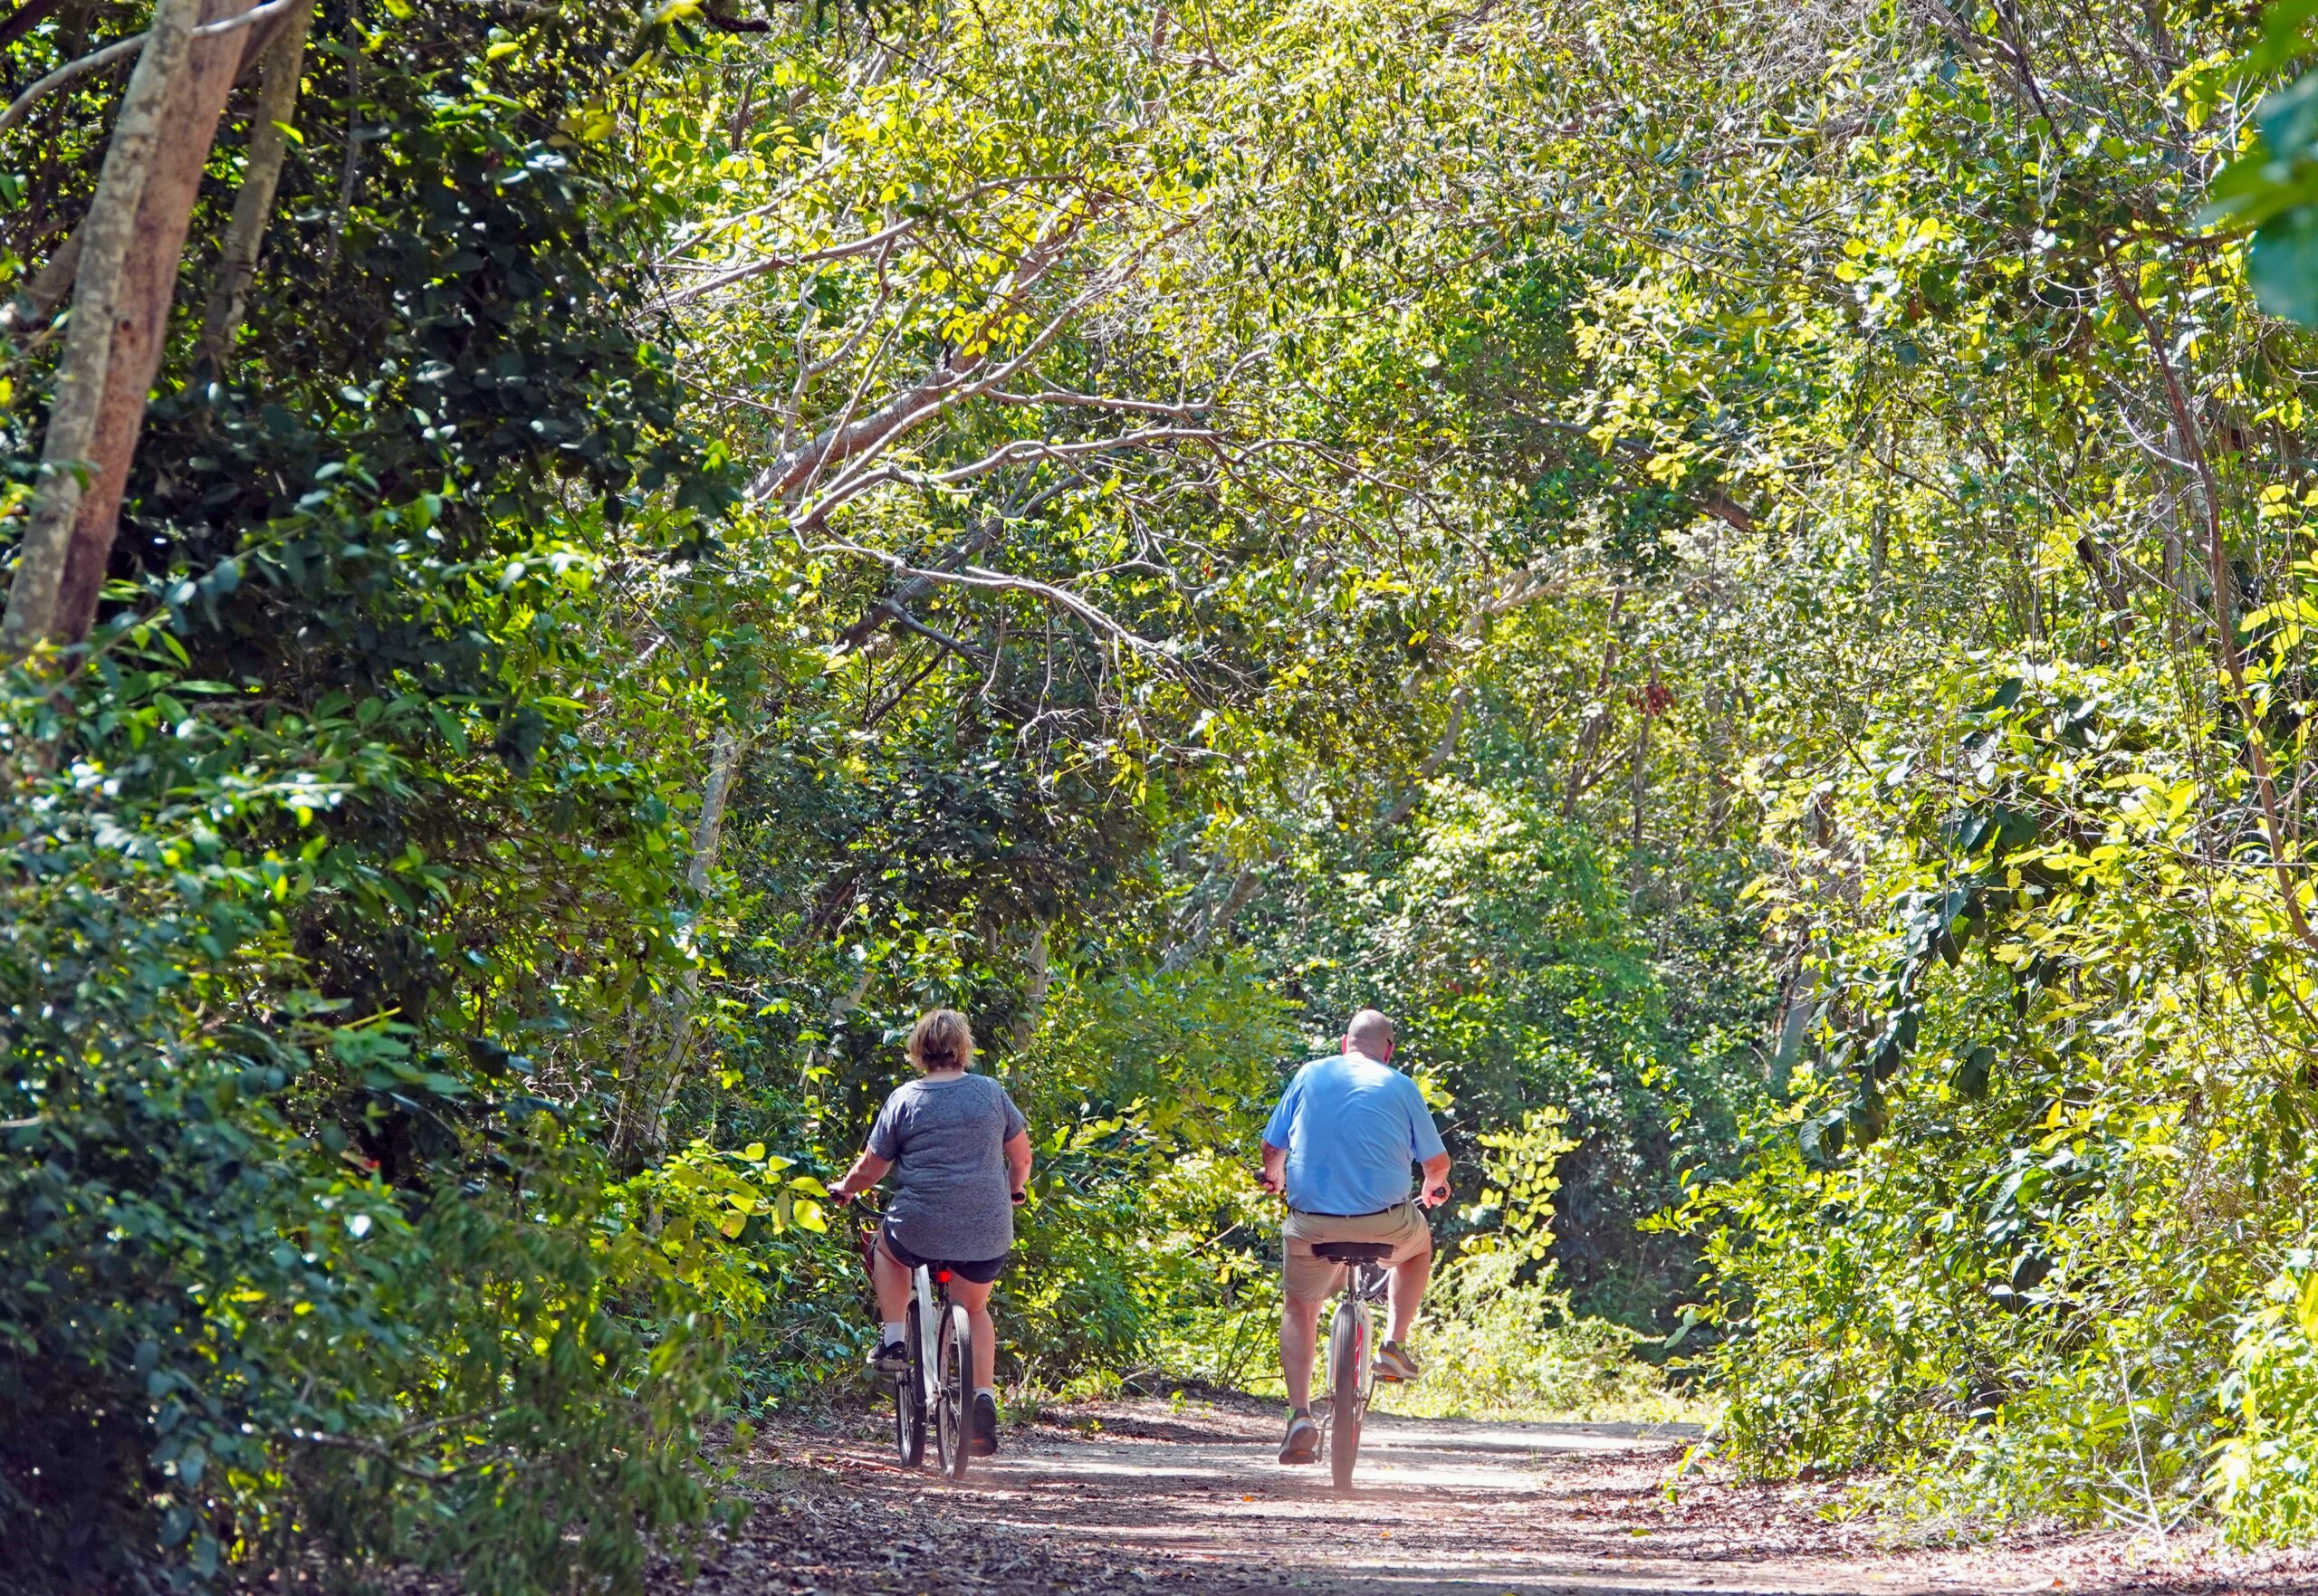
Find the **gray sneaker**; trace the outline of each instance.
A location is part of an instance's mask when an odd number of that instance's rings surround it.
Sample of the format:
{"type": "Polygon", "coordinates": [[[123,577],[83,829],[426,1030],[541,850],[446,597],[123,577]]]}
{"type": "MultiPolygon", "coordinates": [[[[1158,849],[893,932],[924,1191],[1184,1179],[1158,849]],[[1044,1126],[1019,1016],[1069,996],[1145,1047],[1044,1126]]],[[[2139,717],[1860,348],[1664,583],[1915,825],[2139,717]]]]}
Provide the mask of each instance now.
{"type": "Polygon", "coordinates": [[[1374,1374],[1378,1381],[1389,1382],[1405,1382],[1416,1381],[1420,1375],[1420,1367],[1413,1353],[1397,1341],[1386,1341],[1379,1349],[1374,1362],[1374,1374]]]}
{"type": "Polygon", "coordinates": [[[1298,1411],[1291,1414],[1285,1437],[1279,1453],[1279,1459],[1282,1464],[1307,1465],[1317,1462],[1319,1436],[1318,1429],[1307,1412],[1298,1411]]]}

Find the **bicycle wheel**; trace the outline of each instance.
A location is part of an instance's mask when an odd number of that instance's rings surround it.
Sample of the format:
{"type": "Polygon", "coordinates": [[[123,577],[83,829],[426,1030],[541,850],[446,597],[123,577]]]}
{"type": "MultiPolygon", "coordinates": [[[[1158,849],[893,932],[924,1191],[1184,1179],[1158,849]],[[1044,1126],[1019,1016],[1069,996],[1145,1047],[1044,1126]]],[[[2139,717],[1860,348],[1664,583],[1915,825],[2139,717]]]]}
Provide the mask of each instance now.
{"type": "Polygon", "coordinates": [[[971,1453],[971,1428],[972,1420],[972,1352],[970,1328],[964,1308],[953,1305],[945,1308],[938,1334],[937,1365],[940,1385],[935,1415],[935,1429],[940,1467],[953,1480],[963,1480],[971,1453]]]}
{"type": "Polygon", "coordinates": [[[1331,1419],[1327,1439],[1329,1460],[1334,1484],[1340,1490],[1350,1490],[1360,1441],[1365,1406],[1363,1378],[1368,1356],[1368,1326],[1366,1316],[1349,1304],[1339,1305],[1331,1323],[1329,1358],[1331,1419]]]}
{"type": "Polygon", "coordinates": [[[916,1309],[914,1303],[905,1319],[905,1343],[907,1355],[905,1368],[895,1376],[896,1416],[896,1441],[898,1458],[905,1468],[921,1466],[924,1451],[926,1419],[923,1393],[924,1360],[916,1309]]]}

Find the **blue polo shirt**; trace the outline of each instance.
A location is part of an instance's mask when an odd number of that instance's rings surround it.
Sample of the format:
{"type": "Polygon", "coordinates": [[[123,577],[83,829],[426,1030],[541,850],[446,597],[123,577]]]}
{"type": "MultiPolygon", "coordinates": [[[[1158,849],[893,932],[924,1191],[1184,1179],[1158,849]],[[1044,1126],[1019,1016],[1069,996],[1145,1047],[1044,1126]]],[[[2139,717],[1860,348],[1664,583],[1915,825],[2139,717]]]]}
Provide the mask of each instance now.
{"type": "Polygon", "coordinates": [[[1411,1166],[1442,1155],[1445,1148],[1415,1082],[1386,1064],[1350,1052],[1308,1062],[1291,1078],[1262,1134],[1268,1145],[1286,1150],[1285,1179],[1289,1207],[1309,1213],[1345,1215],[1365,1214],[1396,1206],[1411,1197],[1411,1166]]]}

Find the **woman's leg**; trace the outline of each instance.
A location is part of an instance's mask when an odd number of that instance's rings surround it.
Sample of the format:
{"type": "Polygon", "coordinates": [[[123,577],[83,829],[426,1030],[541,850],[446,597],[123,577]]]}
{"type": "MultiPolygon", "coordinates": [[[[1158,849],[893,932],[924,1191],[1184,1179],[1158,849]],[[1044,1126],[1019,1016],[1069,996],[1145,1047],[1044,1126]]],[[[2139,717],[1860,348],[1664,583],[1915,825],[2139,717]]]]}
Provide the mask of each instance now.
{"type": "Polygon", "coordinates": [[[995,1332],[988,1304],[995,1283],[979,1285],[953,1276],[949,1286],[953,1300],[967,1308],[972,1338],[973,1383],[977,1390],[994,1387],[995,1332]]]}
{"type": "Polygon", "coordinates": [[[911,1290],[910,1272],[890,1255],[881,1234],[872,1251],[872,1268],[873,1285],[879,1306],[881,1319],[888,1324],[903,1322],[905,1318],[911,1290]]]}

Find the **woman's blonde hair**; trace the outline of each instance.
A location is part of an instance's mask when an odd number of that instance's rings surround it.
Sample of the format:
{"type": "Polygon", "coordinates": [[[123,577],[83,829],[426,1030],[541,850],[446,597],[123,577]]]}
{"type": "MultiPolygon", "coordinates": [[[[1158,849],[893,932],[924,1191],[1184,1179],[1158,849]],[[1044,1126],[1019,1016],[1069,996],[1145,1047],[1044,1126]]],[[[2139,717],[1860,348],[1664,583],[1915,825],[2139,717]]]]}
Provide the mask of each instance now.
{"type": "Polygon", "coordinates": [[[945,1007],[925,1012],[915,1025],[906,1045],[907,1056],[921,1070],[966,1069],[970,1067],[974,1050],[973,1036],[964,1015],[945,1007]]]}

